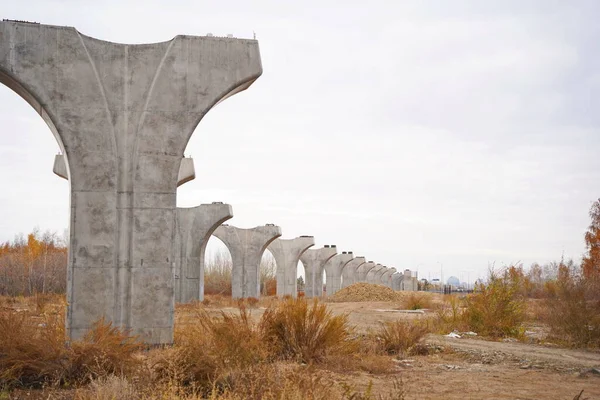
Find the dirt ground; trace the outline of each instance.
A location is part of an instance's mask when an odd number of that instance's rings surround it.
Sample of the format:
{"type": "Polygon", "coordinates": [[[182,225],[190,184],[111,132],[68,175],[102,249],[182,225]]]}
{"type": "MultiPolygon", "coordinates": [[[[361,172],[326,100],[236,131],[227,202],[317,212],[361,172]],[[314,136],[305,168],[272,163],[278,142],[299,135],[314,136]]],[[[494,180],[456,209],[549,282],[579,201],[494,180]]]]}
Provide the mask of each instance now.
{"type": "MultiPolygon", "coordinates": [[[[437,352],[433,355],[412,357],[397,362],[397,373],[382,376],[363,373],[357,373],[351,377],[340,375],[333,377],[348,382],[359,388],[366,388],[371,381],[375,393],[388,393],[395,382],[401,382],[407,399],[572,399],[584,389],[582,399],[600,399],[600,352],[585,351],[508,341],[490,341],[475,337],[464,336],[456,340],[440,335],[429,335],[425,341],[437,352]],[[598,373],[592,370],[598,367],[598,373]]],[[[328,307],[336,314],[347,313],[351,323],[361,333],[378,326],[380,322],[401,319],[415,319],[427,317],[427,313],[401,311],[398,303],[382,302],[349,302],[345,303],[328,303],[328,307]]],[[[251,310],[256,319],[263,313],[264,307],[251,310]]],[[[234,307],[215,307],[214,311],[235,311],[234,307]]]]}
{"type": "MultiPolygon", "coordinates": [[[[375,388],[384,390],[392,385],[395,379],[401,379],[408,399],[571,399],[584,389],[583,398],[600,399],[600,352],[590,352],[516,342],[491,341],[466,337],[454,339],[439,335],[429,335],[425,341],[440,352],[432,355],[412,357],[398,363],[397,374],[389,376],[371,376],[364,374],[356,377],[356,382],[365,385],[372,379],[375,388]],[[590,372],[594,367],[599,368],[598,373],[590,372]]],[[[380,321],[421,318],[425,314],[397,312],[397,304],[376,302],[332,303],[327,305],[336,313],[348,313],[351,322],[361,331],[376,327],[380,321]]]]}
{"type": "MultiPolygon", "coordinates": [[[[360,372],[348,373],[326,372],[333,381],[347,383],[359,389],[365,389],[371,382],[374,394],[390,394],[395,383],[402,385],[406,399],[572,399],[583,390],[582,399],[600,399],[600,352],[566,349],[555,346],[509,341],[491,341],[476,337],[449,338],[442,335],[428,335],[425,340],[432,353],[426,356],[417,356],[395,361],[396,367],[394,372],[381,375],[360,372]]],[[[327,304],[334,314],[346,313],[358,332],[364,332],[378,327],[380,322],[401,319],[409,320],[428,317],[428,312],[406,312],[398,302],[347,302],[327,304]]],[[[176,317],[177,324],[192,323],[190,318],[196,305],[177,306],[176,317]]],[[[214,302],[207,307],[210,313],[237,312],[231,300],[214,302]]],[[[21,391],[12,394],[9,398],[60,398],[55,391],[52,396],[34,391],[21,391]]],[[[262,299],[256,308],[251,309],[252,318],[258,319],[273,299],[262,299]]],[[[544,327],[532,327],[534,335],[543,335],[544,327]]]]}

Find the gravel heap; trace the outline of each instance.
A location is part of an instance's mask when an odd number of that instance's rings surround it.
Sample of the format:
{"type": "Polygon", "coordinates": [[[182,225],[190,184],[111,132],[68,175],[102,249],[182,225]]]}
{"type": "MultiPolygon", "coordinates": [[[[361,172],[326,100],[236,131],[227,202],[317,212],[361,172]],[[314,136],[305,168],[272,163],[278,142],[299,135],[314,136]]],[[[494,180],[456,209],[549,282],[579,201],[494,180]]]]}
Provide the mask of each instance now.
{"type": "Polygon", "coordinates": [[[338,302],[356,302],[379,301],[397,301],[401,299],[401,295],[390,288],[382,285],[363,283],[356,283],[338,291],[332,296],[328,298],[329,301],[338,302]]]}

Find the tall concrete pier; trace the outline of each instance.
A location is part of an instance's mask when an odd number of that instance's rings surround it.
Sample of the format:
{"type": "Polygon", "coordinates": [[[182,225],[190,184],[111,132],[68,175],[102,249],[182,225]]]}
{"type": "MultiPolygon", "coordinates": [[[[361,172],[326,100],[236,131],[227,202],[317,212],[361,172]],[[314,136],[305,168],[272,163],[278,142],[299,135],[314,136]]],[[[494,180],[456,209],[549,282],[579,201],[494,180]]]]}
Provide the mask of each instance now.
{"type": "Polygon", "coordinates": [[[232,207],[230,205],[216,202],[211,204],[202,204],[196,207],[188,208],[177,208],[175,226],[175,247],[178,252],[174,259],[174,275],[175,281],[174,286],[175,302],[188,303],[197,300],[204,300],[204,266],[206,246],[211,235],[223,222],[233,217],[232,207]]]}
{"type": "Polygon", "coordinates": [[[322,295],[323,281],[323,269],[326,262],[331,258],[336,255],[337,250],[335,245],[326,245],[322,248],[318,249],[307,249],[302,255],[300,259],[305,269],[305,296],[309,298],[314,297],[318,297],[322,295]]]}
{"type": "Polygon", "coordinates": [[[66,159],[71,190],[70,236],[68,270],[66,331],[72,339],[81,338],[94,321],[104,316],[118,326],[130,330],[149,344],[171,343],[173,338],[173,265],[176,254],[174,242],[176,194],[180,166],[187,143],[198,123],[214,105],[247,88],[263,73],[257,41],[210,37],[177,36],[168,42],[139,45],[129,45],[106,42],[83,35],[73,28],[7,21],[0,24],[0,82],[12,89],[29,103],[47,123],[66,159]]]}
{"type": "Polygon", "coordinates": [[[331,258],[325,263],[324,267],[326,274],[326,292],[329,297],[334,294],[341,289],[341,282],[342,270],[353,258],[353,252],[343,252],[340,254],[338,254],[331,258]]]}
{"type": "Polygon", "coordinates": [[[367,273],[376,265],[373,261],[368,261],[358,267],[357,272],[355,283],[358,282],[367,282],[367,273]]]}
{"type": "Polygon", "coordinates": [[[239,298],[260,298],[260,266],[262,255],[272,241],[281,236],[281,228],[272,224],[269,224],[249,229],[243,229],[227,225],[221,225],[212,233],[226,245],[230,252],[232,259],[232,298],[239,298]]]}
{"type": "Polygon", "coordinates": [[[358,273],[357,270],[360,266],[366,262],[365,257],[360,256],[354,258],[343,267],[342,272],[342,279],[341,288],[347,287],[357,282],[356,278],[358,273]]]}
{"type": "Polygon", "coordinates": [[[393,267],[390,267],[382,276],[382,283],[386,286],[392,288],[392,276],[396,271],[397,270],[393,267]]]}
{"type": "Polygon", "coordinates": [[[380,270],[376,271],[374,275],[374,283],[383,285],[384,284],[382,278],[382,277],[388,270],[389,269],[385,266],[383,266],[380,270]]]}
{"type": "Polygon", "coordinates": [[[277,267],[276,277],[277,279],[277,295],[280,296],[288,295],[293,297],[297,297],[297,268],[301,255],[309,248],[315,245],[314,237],[310,236],[301,236],[294,239],[276,239],[267,247],[275,259],[277,267]]]}
{"type": "Polygon", "coordinates": [[[367,272],[366,278],[366,282],[372,284],[378,283],[375,280],[375,274],[384,267],[380,264],[377,264],[367,272]]]}

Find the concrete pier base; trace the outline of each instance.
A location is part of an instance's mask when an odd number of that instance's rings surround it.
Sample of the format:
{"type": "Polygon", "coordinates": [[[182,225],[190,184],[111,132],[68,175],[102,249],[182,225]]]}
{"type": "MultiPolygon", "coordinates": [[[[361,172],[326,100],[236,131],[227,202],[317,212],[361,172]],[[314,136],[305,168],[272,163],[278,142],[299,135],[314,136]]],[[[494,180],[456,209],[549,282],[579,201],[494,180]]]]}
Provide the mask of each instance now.
{"type": "Polygon", "coordinates": [[[301,236],[294,239],[276,239],[267,247],[275,259],[277,267],[276,277],[277,279],[277,296],[283,296],[288,295],[293,297],[297,297],[297,272],[298,263],[302,254],[308,249],[314,245],[314,237],[310,236],[301,236]]]}
{"type": "Polygon", "coordinates": [[[317,249],[309,249],[304,252],[300,258],[305,270],[305,297],[309,298],[322,296],[323,287],[323,273],[325,263],[331,258],[336,255],[337,250],[335,245],[327,246],[326,244],[323,248],[317,249]]]}
{"type": "Polygon", "coordinates": [[[264,252],[272,241],[281,236],[281,228],[271,224],[248,229],[237,228],[233,226],[225,225],[219,226],[212,234],[221,240],[227,247],[231,253],[232,261],[232,298],[260,298],[260,263],[264,252]]]}

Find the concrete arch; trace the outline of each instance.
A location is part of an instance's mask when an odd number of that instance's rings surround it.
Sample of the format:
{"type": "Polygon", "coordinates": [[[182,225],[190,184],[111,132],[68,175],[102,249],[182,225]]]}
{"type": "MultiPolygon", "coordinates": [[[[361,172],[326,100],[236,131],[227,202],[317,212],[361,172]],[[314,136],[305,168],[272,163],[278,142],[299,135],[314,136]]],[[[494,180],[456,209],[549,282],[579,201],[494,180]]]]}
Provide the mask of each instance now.
{"type": "Polygon", "coordinates": [[[297,297],[297,285],[298,269],[300,258],[304,252],[314,245],[314,237],[310,236],[301,236],[293,239],[277,239],[268,246],[276,261],[277,267],[277,295],[282,296],[288,295],[293,297],[297,297]]]}
{"type": "Polygon", "coordinates": [[[358,256],[345,265],[342,269],[342,279],[341,288],[347,287],[357,282],[357,276],[358,272],[357,271],[360,266],[366,262],[366,258],[362,256],[358,256]]]}
{"type": "Polygon", "coordinates": [[[337,249],[335,245],[326,245],[322,248],[318,249],[309,249],[304,252],[300,258],[301,261],[305,269],[305,297],[320,297],[323,293],[323,284],[324,266],[328,260],[337,254],[337,249]]]}
{"type": "Polygon", "coordinates": [[[342,273],[343,268],[353,259],[353,252],[345,252],[340,253],[331,258],[325,263],[324,268],[326,275],[326,292],[327,296],[331,296],[341,289],[342,273]]]}

